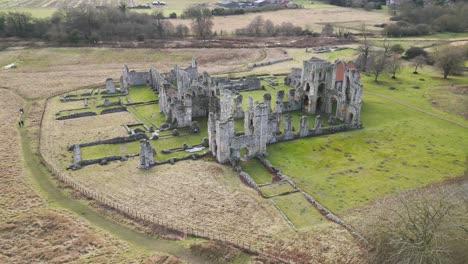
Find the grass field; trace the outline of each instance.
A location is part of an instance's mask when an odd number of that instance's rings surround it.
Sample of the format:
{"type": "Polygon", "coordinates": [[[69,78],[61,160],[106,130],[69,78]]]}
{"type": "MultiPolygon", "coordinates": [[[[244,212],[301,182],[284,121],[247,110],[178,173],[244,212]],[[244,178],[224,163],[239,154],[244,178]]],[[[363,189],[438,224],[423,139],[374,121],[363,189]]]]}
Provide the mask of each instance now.
{"type": "Polygon", "coordinates": [[[408,87],[405,91],[399,90],[390,90],[383,85],[374,85],[369,77],[364,77],[365,92],[362,113],[362,121],[364,129],[347,133],[315,138],[302,139],[291,142],[275,144],[268,147],[270,161],[295,180],[298,185],[332,210],[339,212],[364,204],[387,194],[424,186],[431,183],[440,181],[464,174],[468,141],[466,129],[448,122],[368,93],[370,92],[381,93],[439,114],[446,116],[451,116],[432,108],[422,97],[435,83],[416,89],[408,87]]]}
{"type": "Polygon", "coordinates": [[[302,231],[306,230],[315,225],[326,222],[325,218],[319,214],[317,210],[311,206],[304,196],[300,193],[294,193],[287,195],[283,196],[279,196],[272,198],[281,210],[286,214],[289,219],[294,225],[297,228],[302,231]]]}

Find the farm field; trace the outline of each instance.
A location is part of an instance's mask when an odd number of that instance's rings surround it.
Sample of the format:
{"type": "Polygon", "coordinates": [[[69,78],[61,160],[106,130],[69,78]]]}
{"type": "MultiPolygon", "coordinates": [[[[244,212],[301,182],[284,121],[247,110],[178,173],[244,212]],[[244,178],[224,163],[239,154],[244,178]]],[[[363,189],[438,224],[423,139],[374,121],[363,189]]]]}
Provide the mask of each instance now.
{"type": "MultiPolygon", "coordinates": [[[[334,6],[315,9],[296,9],[282,10],[271,12],[251,13],[239,16],[214,17],[213,21],[214,25],[213,30],[226,32],[229,33],[233,32],[237,29],[243,28],[247,26],[253,18],[260,15],[265,19],[270,19],[276,24],[280,24],[284,22],[289,22],[293,24],[313,31],[320,32],[325,23],[330,23],[347,29],[351,31],[357,31],[362,23],[368,24],[368,31],[380,31],[380,29],[372,27],[372,25],[388,23],[389,17],[386,13],[370,11],[370,12],[359,9],[353,9],[334,6]]],[[[190,20],[176,19],[171,21],[176,25],[181,23],[189,26],[190,20]]]]}

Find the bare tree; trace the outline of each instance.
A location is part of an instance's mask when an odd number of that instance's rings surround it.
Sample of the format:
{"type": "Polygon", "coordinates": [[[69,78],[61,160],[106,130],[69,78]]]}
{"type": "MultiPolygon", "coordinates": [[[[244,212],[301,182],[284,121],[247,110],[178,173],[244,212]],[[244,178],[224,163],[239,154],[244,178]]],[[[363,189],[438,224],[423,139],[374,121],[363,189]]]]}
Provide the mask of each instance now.
{"type": "Polygon", "coordinates": [[[323,26],[321,34],[327,36],[333,36],[334,32],[334,28],[332,24],[328,23],[323,26]]]}
{"type": "Polygon", "coordinates": [[[392,75],[392,79],[395,79],[396,77],[396,73],[400,72],[401,68],[401,63],[400,56],[397,54],[392,54],[392,55],[389,60],[389,70],[392,75]]]}
{"type": "Polygon", "coordinates": [[[32,19],[33,21],[31,14],[27,13],[19,12],[8,12],[6,16],[5,22],[5,29],[7,33],[16,36],[24,37],[31,31],[32,27],[32,19]]]}
{"type": "Polygon", "coordinates": [[[210,9],[206,8],[195,7],[191,7],[184,11],[185,17],[192,19],[192,30],[195,35],[200,39],[205,40],[213,34],[212,29],[213,25],[212,16],[210,9]]]}
{"type": "Polygon", "coordinates": [[[247,28],[246,28],[249,35],[254,36],[260,36],[262,33],[264,28],[265,22],[262,16],[256,16],[247,26],[247,28]]]}
{"type": "Polygon", "coordinates": [[[371,71],[374,76],[374,81],[378,83],[378,77],[387,69],[388,65],[388,59],[387,57],[384,53],[380,52],[382,53],[377,53],[372,55],[368,57],[367,62],[368,69],[371,71]]]}
{"type": "Polygon", "coordinates": [[[378,78],[384,71],[390,67],[389,58],[390,48],[390,44],[386,37],[382,42],[382,46],[383,50],[374,52],[373,53],[372,55],[368,57],[367,64],[369,68],[372,72],[374,76],[374,81],[378,83],[378,78]]]}
{"type": "Polygon", "coordinates": [[[364,23],[362,24],[361,25],[360,30],[363,37],[362,45],[360,47],[360,52],[362,63],[360,69],[362,72],[366,72],[367,68],[367,63],[370,53],[371,49],[370,48],[370,44],[367,37],[367,33],[366,24],[364,23]]]}
{"type": "Polygon", "coordinates": [[[368,216],[368,223],[365,228],[366,234],[374,246],[374,252],[370,254],[370,263],[388,264],[392,263],[411,264],[415,263],[422,264],[463,263],[467,254],[465,241],[468,235],[466,216],[468,212],[466,188],[457,186],[448,191],[443,188],[423,190],[416,194],[406,194],[393,199],[384,200],[379,207],[368,216]]]}
{"type": "Polygon", "coordinates": [[[264,24],[265,33],[269,36],[274,36],[275,32],[275,27],[274,23],[271,20],[267,19],[264,24]]]}
{"type": "Polygon", "coordinates": [[[448,75],[454,73],[458,71],[464,66],[465,54],[464,50],[460,48],[454,46],[450,46],[436,52],[436,66],[441,69],[443,73],[444,79],[447,79],[448,75]]]}
{"type": "Polygon", "coordinates": [[[419,55],[414,58],[413,57],[412,64],[414,68],[413,74],[418,74],[418,68],[422,69],[424,64],[427,62],[427,58],[423,55],[419,55]]]}

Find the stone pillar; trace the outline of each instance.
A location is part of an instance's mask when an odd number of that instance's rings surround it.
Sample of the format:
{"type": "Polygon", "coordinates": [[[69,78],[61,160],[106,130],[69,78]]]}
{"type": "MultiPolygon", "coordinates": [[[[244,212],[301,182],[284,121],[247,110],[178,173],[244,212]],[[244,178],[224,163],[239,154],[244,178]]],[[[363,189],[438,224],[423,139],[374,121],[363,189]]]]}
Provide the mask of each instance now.
{"type": "Polygon", "coordinates": [[[291,115],[287,114],[284,117],[284,139],[288,140],[293,138],[293,128],[292,119],[291,115]]]}
{"type": "Polygon", "coordinates": [[[244,131],[245,135],[252,135],[253,133],[253,121],[254,113],[253,100],[251,96],[250,97],[249,95],[248,100],[247,108],[244,114],[244,131]]]}
{"type": "Polygon", "coordinates": [[[155,164],[153,154],[154,156],[154,151],[150,144],[148,140],[144,139],[140,141],[140,148],[139,159],[140,163],[139,168],[142,169],[148,169],[155,164]]]}
{"type": "Polygon", "coordinates": [[[275,134],[280,132],[280,128],[281,118],[284,106],[284,92],[283,90],[279,90],[278,92],[277,90],[277,97],[274,108],[273,113],[273,117],[275,120],[275,121],[271,123],[275,126],[272,127],[273,133],[275,133],[275,134]]]}
{"type": "Polygon", "coordinates": [[[234,135],[234,122],[232,118],[226,121],[216,121],[216,141],[217,145],[216,152],[216,157],[219,163],[224,163],[230,161],[230,143],[231,139],[234,135]]]}
{"type": "Polygon", "coordinates": [[[263,103],[267,108],[268,112],[271,113],[271,94],[269,93],[265,93],[263,96],[263,103]]]}
{"type": "Polygon", "coordinates": [[[316,134],[321,133],[322,122],[321,117],[320,115],[317,115],[315,119],[314,127],[315,133],[316,134]]]}
{"type": "Polygon", "coordinates": [[[106,87],[107,93],[112,94],[110,93],[115,93],[116,91],[113,79],[111,78],[107,78],[105,84],[106,82],[106,87]]]}
{"type": "Polygon", "coordinates": [[[269,114],[270,108],[266,105],[262,103],[255,106],[254,119],[253,118],[254,128],[254,134],[258,139],[258,144],[257,149],[255,154],[266,154],[267,151],[266,146],[268,142],[269,138],[269,129],[268,124],[269,114]]]}
{"type": "Polygon", "coordinates": [[[216,147],[217,149],[216,138],[216,116],[214,112],[209,112],[208,121],[208,134],[209,148],[211,152],[212,152],[215,156],[217,152],[216,147]]]}
{"type": "Polygon", "coordinates": [[[306,116],[301,116],[300,121],[300,126],[299,133],[300,137],[304,137],[308,136],[309,130],[308,125],[308,117],[306,116]]]}
{"type": "Polygon", "coordinates": [[[238,94],[240,95],[235,96],[234,101],[234,112],[233,116],[235,119],[239,119],[244,118],[244,112],[242,108],[242,103],[243,99],[242,95],[238,94]]]}
{"type": "Polygon", "coordinates": [[[220,96],[220,121],[224,122],[231,118],[233,115],[233,105],[232,92],[229,90],[225,89],[221,91],[220,96]]]}

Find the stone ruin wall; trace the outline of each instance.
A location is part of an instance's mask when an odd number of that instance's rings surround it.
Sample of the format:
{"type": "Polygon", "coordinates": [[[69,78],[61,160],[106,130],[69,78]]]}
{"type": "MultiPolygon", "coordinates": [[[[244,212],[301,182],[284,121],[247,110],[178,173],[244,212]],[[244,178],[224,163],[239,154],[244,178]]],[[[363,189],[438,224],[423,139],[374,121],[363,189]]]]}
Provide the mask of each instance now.
{"type": "Polygon", "coordinates": [[[266,154],[266,145],[282,141],[303,137],[337,132],[361,127],[359,120],[362,101],[362,87],[359,74],[353,64],[340,61],[333,63],[319,59],[313,58],[303,62],[303,69],[292,69],[292,73],[285,78],[285,84],[292,86],[288,91],[278,90],[272,107],[272,96],[266,92],[262,102],[253,102],[252,98],[248,97],[248,106],[245,112],[242,108],[243,97],[238,91],[248,89],[257,89],[260,84],[260,79],[245,78],[233,83],[229,83],[218,78],[213,78],[206,73],[199,75],[197,63],[194,59],[189,67],[184,69],[177,66],[168,73],[158,73],[154,67],[147,72],[139,72],[129,71],[125,64],[121,79],[121,87],[129,89],[132,85],[149,84],[153,91],[158,94],[160,111],[165,114],[167,125],[172,128],[187,127],[192,125],[193,118],[208,116],[208,138],[210,150],[220,163],[230,162],[234,163],[239,160],[244,148],[247,158],[266,154]],[[318,115],[312,127],[309,123],[308,117],[304,116],[300,118],[300,125],[298,131],[293,127],[291,115],[282,113],[299,110],[312,114],[324,114],[332,117],[329,121],[332,125],[333,117],[342,121],[346,124],[322,128],[322,118],[318,115]],[[244,131],[236,134],[234,120],[244,118],[244,131]],[[283,132],[279,127],[283,123],[283,132]]]}

